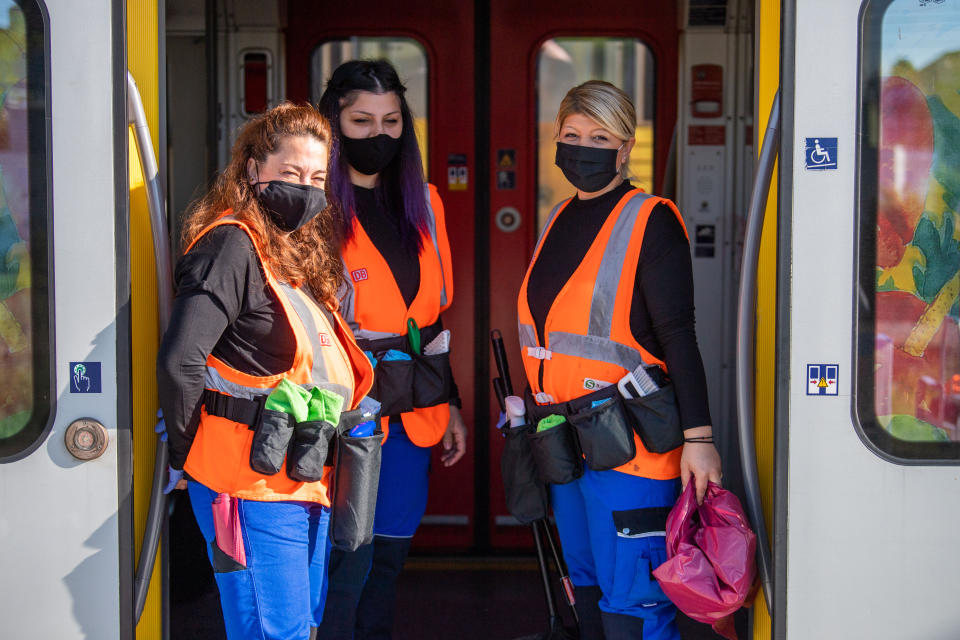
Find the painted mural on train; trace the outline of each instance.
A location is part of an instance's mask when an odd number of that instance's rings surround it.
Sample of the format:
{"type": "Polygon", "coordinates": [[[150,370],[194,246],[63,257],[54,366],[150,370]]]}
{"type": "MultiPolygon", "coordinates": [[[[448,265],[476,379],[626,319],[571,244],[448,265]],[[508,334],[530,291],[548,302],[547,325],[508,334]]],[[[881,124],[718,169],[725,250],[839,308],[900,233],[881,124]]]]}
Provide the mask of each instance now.
{"type": "MultiPolygon", "coordinates": [[[[960,328],[960,137],[960,58],[954,26],[958,17],[933,13],[917,16],[916,3],[897,1],[890,5],[883,20],[877,189],[875,408],[880,421],[895,437],[906,440],[933,441],[960,440],[960,328]]],[[[943,11],[958,13],[956,8],[944,6],[943,11]]]]}

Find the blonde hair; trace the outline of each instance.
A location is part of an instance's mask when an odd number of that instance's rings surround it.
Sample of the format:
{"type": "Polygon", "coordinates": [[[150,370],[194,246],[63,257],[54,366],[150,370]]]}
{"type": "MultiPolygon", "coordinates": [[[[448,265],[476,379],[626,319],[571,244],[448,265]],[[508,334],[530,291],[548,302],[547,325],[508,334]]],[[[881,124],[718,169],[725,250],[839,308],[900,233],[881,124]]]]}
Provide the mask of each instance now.
{"type": "MultiPolygon", "coordinates": [[[[636,113],[634,105],[626,93],[611,83],[598,80],[590,80],[570,89],[561,102],[555,122],[554,136],[558,137],[563,123],[569,115],[580,114],[586,116],[622,140],[626,141],[635,136],[636,126],[636,113]]],[[[627,178],[628,162],[624,162],[620,169],[622,177],[627,178]]]]}

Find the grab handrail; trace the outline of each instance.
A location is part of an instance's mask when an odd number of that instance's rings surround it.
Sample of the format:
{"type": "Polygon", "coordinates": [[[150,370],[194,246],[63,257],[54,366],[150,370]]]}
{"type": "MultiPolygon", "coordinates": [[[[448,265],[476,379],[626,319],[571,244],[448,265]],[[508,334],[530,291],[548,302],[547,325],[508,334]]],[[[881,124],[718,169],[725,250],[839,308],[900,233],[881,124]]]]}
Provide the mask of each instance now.
{"type": "MultiPolygon", "coordinates": [[[[158,170],[142,101],[133,76],[127,72],[127,113],[128,125],[132,125],[145,185],[152,233],[158,294],[159,327],[161,337],[168,325],[173,300],[170,249],[166,218],[166,209],[160,183],[158,170]]],[[[167,443],[158,437],[155,458],[150,500],[145,530],[134,582],[134,620],[139,621],[144,608],[166,511],[167,497],[163,492],[165,475],[169,459],[167,443]]]]}
{"type": "Polygon", "coordinates": [[[737,328],[737,381],[738,433],[747,510],[757,535],[760,578],[768,611],[772,611],[772,574],[771,549],[762,507],[756,457],[754,411],[755,404],[755,358],[757,279],[760,242],[770,183],[779,148],[780,104],[780,90],[774,98],[769,119],[763,141],[751,194],[747,220],[738,299],[737,328]]]}

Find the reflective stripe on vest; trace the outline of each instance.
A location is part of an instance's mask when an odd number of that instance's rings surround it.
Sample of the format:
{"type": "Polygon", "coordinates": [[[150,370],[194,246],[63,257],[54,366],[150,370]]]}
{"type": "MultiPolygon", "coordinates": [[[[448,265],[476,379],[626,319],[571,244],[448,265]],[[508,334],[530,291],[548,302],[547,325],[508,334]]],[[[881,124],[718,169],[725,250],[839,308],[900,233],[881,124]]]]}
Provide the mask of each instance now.
{"type": "MultiPolygon", "coordinates": [[[[434,186],[425,185],[428,218],[427,230],[422,236],[424,246],[419,256],[420,268],[420,286],[414,299],[408,307],[401,294],[389,266],[359,222],[355,219],[354,236],[345,245],[342,252],[347,286],[341,292],[341,312],[357,338],[372,340],[406,335],[407,318],[413,318],[421,328],[434,324],[443,310],[450,304],[453,294],[449,244],[447,238],[442,204],[434,186]]],[[[431,446],[440,441],[449,421],[449,405],[445,404],[419,409],[400,415],[406,432],[413,443],[423,447],[431,446]]],[[[386,417],[383,422],[386,433],[388,422],[386,417]]]]}
{"type": "MultiPolygon", "coordinates": [[[[320,306],[304,291],[277,281],[267,267],[254,237],[248,227],[231,216],[224,216],[205,229],[191,246],[214,227],[227,224],[237,225],[247,233],[253,244],[267,281],[283,308],[285,317],[295,337],[296,350],[291,368],[285,372],[269,376],[254,376],[234,369],[212,355],[208,356],[204,382],[205,387],[227,395],[248,399],[266,395],[283,379],[308,388],[315,386],[331,390],[345,399],[344,409],[353,408],[370,387],[372,380],[372,367],[355,343],[349,328],[334,314],[326,315],[320,306]]],[[[295,500],[318,502],[328,505],[328,473],[318,482],[304,483],[293,480],[283,472],[270,476],[259,474],[249,467],[251,432],[248,427],[219,416],[210,416],[203,410],[199,427],[184,468],[191,476],[212,489],[242,498],[262,501],[295,500]]]]}
{"type": "MultiPolygon", "coordinates": [[[[553,402],[565,402],[590,392],[586,380],[615,384],[621,377],[641,364],[665,365],[636,342],[629,325],[629,316],[643,234],[650,214],[657,204],[667,203],[683,223],[674,205],[666,200],[634,190],[622,197],[604,223],[580,264],[552,302],[544,325],[545,341],[540,343],[528,304],[527,291],[529,276],[552,225],[569,200],[554,209],[538,243],[522,285],[518,302],[519,337],[524,368],[534,396],[541,405],[547,397],[553,402]]],[[[679,449],[663,454],[648,453],[635,435],[638,454],[634,460],[618,468],[621,472],[658,479],[667,479],[679,476],[679,449]]]]}
{"type": "MultiPolygon", "coordinates": [[[[614,306],[619,283],[634,227],[643,206],[652,196],[638,192],[626,202],[616,220],[603,254],[595,282],[590,306],[588,335],[581,335],[558,331],[550,331],[546,342],[550,345],[548,353],[558,353],[605,362],[631,370],[645,361],[641,352],[611,339],[614,306]]],[[[535,349],[542,348],[538,341],[535,326],[520,322],[519,329],[521,347],[535,349]]],[[[536,249],[535,260],[552,222],[569,200],[554,208],[549,217],[536,249]]]]}

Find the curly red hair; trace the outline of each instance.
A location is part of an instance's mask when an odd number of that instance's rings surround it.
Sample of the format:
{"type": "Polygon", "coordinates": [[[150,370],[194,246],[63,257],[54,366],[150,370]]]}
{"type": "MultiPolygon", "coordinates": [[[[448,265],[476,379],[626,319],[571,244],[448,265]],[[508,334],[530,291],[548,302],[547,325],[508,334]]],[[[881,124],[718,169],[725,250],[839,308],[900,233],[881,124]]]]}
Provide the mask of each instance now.
{"type": "Polygon", "coordinates": [[[182,247],[189,247],[205,228],[229,210],[252,231],[267,267],[274,277],[291,285],[306,287],[317,300],[333,311],[338,307],[337,292],[344,282],[343,266],[339,251],[339,239],[331,208],[327,207],[306,225],[289,234],[280,232],[260,206],[256,192],[245,175],[249,158],[261,165],[287,137],[310,136],[323,143],[329,154],[331,137],[329,123],[314,107],[285,102],[251,119],[241,129],[233,146],[230,162],[209,191],[189,208],[182,226],[182,247]]]}

